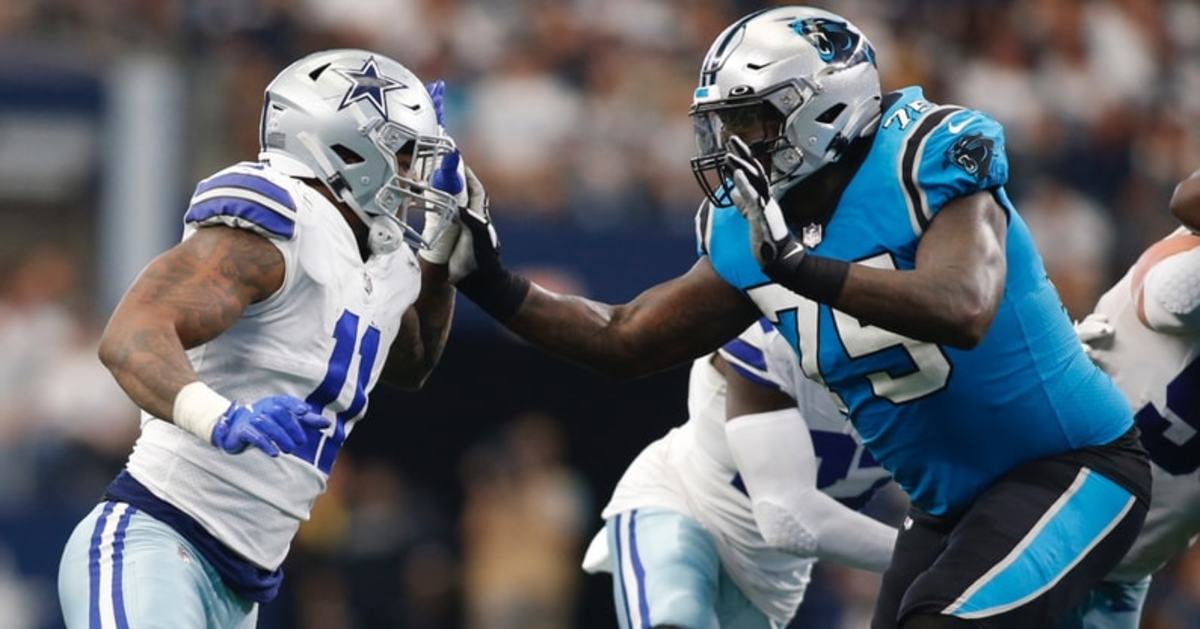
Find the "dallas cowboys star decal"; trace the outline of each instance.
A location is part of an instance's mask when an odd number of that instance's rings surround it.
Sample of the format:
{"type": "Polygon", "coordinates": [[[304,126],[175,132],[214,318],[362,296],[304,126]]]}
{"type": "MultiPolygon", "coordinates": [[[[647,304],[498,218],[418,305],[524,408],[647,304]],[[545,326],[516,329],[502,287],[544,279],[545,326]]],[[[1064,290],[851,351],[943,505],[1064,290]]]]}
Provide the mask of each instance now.
{"type": "Polygon", "coordinates": [[[385,97],[387,92],[399,89],[406,89],[408,86],[396,80],[381,74],[377,66],[376,61],[373,56],[368,58],[360,70],[334,70],[340,75],[350,80],[352,84],[344,96],[339,106],[340,110],[358,101],[367,100],[378,110],[386,121],[388,117],[387,104],[385,97]]]}

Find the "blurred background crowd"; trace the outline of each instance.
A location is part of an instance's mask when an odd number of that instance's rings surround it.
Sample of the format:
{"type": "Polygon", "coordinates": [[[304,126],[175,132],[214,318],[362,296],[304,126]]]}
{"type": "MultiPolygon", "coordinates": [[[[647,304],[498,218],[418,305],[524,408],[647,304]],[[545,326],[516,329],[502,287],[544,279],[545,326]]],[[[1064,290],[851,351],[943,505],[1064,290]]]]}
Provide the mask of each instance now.
{"type": "MultiPolygon", "coordinates": [[[[398,59],[426,79],[444,78],[448,85],[448,127],[488,186],[509,257],[544,283],[608,299],[622,299],[691,265],[691,216],[700,197],[687,164],[693,148],[687,110],[700,60],[716,33],[761,2],[720,0],[2,0],[0,7],[0,339],[0,628],[59,627],[54,580],[61,545],[122,462],[137,431],[136,412],[94,357],[97,334],[120,293],[143,263],[174,240],[193,182],[234,161],[255,158],[262,89],[277,71],[305,52],[332,47],[367,47],[398,59]]],[[[614,481],[641,447],[684,419],[685,376],[679,370],[630,384],[605,381],[537,354],[502,334],[464,303],[446,356],[429,389],[413,396],[381,389],[337,465],[329,489],[295,544],[284,596],[262,611],[262,627],[612,627],[608,579],[582,575],[577,565],[614,481]]],[[[1048,269],[1072,315],[1082,317],[1146,245],[1172,229],[1165,206],[1174,185],[1200,166],[1200,4],[1192,0],[845,0],[819,3],[855,21],[878,49],[885,90],[920,83],[931,100],[982,108],[1005,124],[1012,177],[1008,190],[1037,238],[1048,269]]],[[[822,565],[795,627],[864,627],[877,586],[867,575],[822,565]]],[[[1194,552],[1156,577],[1144,626],[1160,629],[1200,628],[1200,554],[1194,552]]],[[[882,518],[896,517],[895,496],[874,506],[882,518]]]]}

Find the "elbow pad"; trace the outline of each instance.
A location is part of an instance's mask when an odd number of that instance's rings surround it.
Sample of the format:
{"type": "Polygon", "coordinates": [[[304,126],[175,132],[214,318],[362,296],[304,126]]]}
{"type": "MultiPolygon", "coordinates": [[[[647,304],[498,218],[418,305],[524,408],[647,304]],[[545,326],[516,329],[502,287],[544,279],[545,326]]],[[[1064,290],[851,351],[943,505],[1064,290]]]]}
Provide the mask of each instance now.
{"type": "Polygon", "coordinates": [[[770,546],[781,551],[803,557],[816,556],[818,548],[818,538],[816,533],[792,513],[777,504],[767,501],[754,501],[752,507],[754,516],[764,540],[770,546]]]}
{"type": "Polygon", "coordinates": [[[1141,307],[1144,322],[1154,330],[1167,333],[1183,333],[1200,328],[1200,247],[1167,258],[1156,265],[1147,274],[1142,288],[1141,307]]]}

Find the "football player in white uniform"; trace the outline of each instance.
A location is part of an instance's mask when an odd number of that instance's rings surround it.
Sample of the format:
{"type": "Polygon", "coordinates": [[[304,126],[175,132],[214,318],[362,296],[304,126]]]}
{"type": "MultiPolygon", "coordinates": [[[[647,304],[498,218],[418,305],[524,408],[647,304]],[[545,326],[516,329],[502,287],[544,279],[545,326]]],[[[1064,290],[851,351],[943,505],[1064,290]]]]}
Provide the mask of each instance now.
{"type": "Polygon", "coordinates": [[[419,387],[440,357],[448,331],[455,290],[446,282],[450,220],[428,220],[422,233],[407,225],[408,214],[451,217],[467,199],[458,154],[439,124],[439,106],[416,76],[394,60],[362,50],[333,50],[307,56],[282,71],[267,87],[262,117],[260,161],[233,165],[200,182],[185,214],[182,242],[152,261],[131,286],[114,313],[101,341],[100,357],[129,396],[143,409],[141,432],[126,467],[109,486],[103,501],[78,525],[65,547],[59,573],[60,599],[67,627],[253,627],[259,604],[275,597],[291,540],[325,486],[338,451],[367,406],[368,395],[381,376],[408,388],[419,387]]]}
{"type": "Polygon", "coordinates": [[[1077,327],[1093,359],[1110,374],[1137,411],[1136,417],[1142,441],[1152,461],[1153,496],[1145,524],[1132,549],[1108,578],[1090,594],[1089,600],[1065,626],[1092,629],[1136,629],[1152,574],[1192,544],[1200,533],[1200,170],[1177,187],[1171,203],[1172,211],[1185,225],[1149,248],[1118,284],[1101,298],[1095,312],[1077,327]]]}
{"type": "Polygon", "coordinates": [[[618,622],[623,629],[650,627],[765,629],[786,626],[802,601],[814,560],[826,558],[880,573],[888,566],[897,531],[856,511],[890,478],[864,449],[830,394],[799,371],[792,350],[778,333],[762,321],[713,354],[693,362],[688,393],[689,420],[643,450],[620,480],[603,514],[608,526],[594,539],[584,563],[585,570],[612,572],[618,622]],[[786,487],[790,496],[772,496],[775,485],[786,487]],[[781,475],[780,460],[788,461],[781,475]]]}

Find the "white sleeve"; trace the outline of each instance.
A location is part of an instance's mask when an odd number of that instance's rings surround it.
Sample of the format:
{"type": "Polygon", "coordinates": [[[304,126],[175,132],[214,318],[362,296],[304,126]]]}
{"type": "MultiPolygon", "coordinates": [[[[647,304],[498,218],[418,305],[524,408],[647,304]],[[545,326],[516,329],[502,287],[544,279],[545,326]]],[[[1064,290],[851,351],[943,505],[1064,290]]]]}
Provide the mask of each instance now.
{"type": "Polygon", "coordinates": [[[774,547],[793,554],[827,559],[861,569],[882,572],[889,565],[897,533],[895,529],[846,507],[816,488],[817,460],[807,425],[797,408],[790,408],[770,412],[747,415],[731,419],[726,425],[726,435],[730,450],[751,498],[754,517],[765,540],[774,547]]]}
{"type": "Polygon", "coordinates": [[[1147,273],[1142,288],[1142,311],[1145,323],[1156,331],[1168,334],[1192,334],[1200,331],[1200,246],[1168,257],[1160,261],[1147,273]]]}

